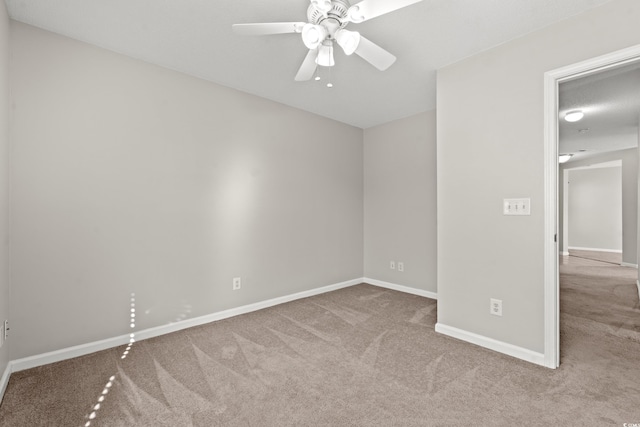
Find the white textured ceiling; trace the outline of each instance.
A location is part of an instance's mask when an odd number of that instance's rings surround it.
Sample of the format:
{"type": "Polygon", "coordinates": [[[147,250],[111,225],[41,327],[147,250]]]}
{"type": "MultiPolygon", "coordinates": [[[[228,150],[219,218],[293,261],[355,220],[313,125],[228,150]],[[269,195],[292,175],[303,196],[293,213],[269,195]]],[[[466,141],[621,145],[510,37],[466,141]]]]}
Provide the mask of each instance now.
{"type": "Polygon", "coordinates": [[[336,49],[336,65],[330,70],[334,88],[329,89],[314,81],[300,83],[292,80],[307,52],[298,34],[266,36],[238,36],[231,31],[231,24],[238,23],[292,21],[306,21],[308,0],[6,0],[10,15],[13,19],[163,66],[363,128],[435,108],[436,69],[609,1],[605,0],[427,0],[361,24],[349,24],[348,29],[357,31],[397,56],[397,62],[385,72],[379,71],[355,55],[348,57],[336,49]]]}
{"type": "Polygon", "coordinates": [[[638,128],[640,120],[640,60],[632,63],[562,83],[559,88],[559,124],[560,138],[559,149],[561,153],[574,154],[573,161],[579,160],[595,153],[632,148],[638,146],[638,128]],[[563,120],[565,113],[574,110],[582,110],[586,116],[581,120],[572,124],[563,120]]]}

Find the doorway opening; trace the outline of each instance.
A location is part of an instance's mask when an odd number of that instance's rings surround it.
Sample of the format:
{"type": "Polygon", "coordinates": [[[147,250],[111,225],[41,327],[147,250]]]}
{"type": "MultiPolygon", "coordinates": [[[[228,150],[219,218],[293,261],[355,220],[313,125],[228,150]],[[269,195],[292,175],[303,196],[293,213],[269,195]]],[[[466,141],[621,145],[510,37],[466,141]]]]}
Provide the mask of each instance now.
{"type": "MultiPolygon", "coordinates": [[[[545,232],[545,255],[544,262],[545,280],[544,289],[545,311],[545,367],[556,368],[560,363],[560,323],[559,300],[560,296],[559,281],[559,240],[566,236],[559,226],[559,172],[558,159],[559,154],[568,154],[559,152],[560,118],[559,92],[561,84],[606,71],[620,68],[640,61],[640,45],[545,73],[545,232]]],[[[634,246],[634,264],[637,264],[638,234],[635,230],[633,241],[628,243],[634,246]]],[[[563,118],[572,113],[586,114],[585,111],[562,111],[563,118]]]]}

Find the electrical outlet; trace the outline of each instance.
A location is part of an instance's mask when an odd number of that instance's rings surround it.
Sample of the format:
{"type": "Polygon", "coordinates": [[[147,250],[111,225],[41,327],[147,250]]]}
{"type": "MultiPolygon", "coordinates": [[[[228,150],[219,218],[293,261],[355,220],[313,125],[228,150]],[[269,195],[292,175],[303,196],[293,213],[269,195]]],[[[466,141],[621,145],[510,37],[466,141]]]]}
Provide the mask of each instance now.
{"type": "Polygon", "coordinates": [[[390,269],[395,270],[396,266],[396,265],[395,261],[390,261],[390,269]]]}
{"type": "Polygon", "coordinates": [[[490,301],[490,314],[498,316],[502,316],[502,300],[491,298],[490,301]]]}
{"type": "Polygon", "coordinates": [[[400,272],[404,272],[404,264],[403,262],[399,262],[397,263],[398,271],[400,272]]]}
{"type": "Polygon", "coordinates": [[[235,290],[239,290],[241,287],[241,278],[239,277],[235,277],[237,278],[233,278],[233,285],[232,289],[235,290]]]}

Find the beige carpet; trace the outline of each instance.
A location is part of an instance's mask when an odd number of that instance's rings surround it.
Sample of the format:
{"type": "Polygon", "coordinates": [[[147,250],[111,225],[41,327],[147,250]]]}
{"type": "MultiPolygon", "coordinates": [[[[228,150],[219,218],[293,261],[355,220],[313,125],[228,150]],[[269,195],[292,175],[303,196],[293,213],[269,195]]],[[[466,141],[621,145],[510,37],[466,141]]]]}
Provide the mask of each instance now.
{"type": "Polygon", "coordinates": [[[1,426],[456,426],[514,425],[519,426],[621,426],[625,423],[640,423],[640,341],[637,336],[640,314],[637,298],[632,298],[635,270],[610,265],[580,266],[563,264],[563,282],[572,279],[562,291],[562,367],[553,371],[434,333],[436,301],[366,285],[360,285],[134,344],[126,358],[121,360],[124,347],[13,374],[0,410],[1,426]]]}
{"type": "Polygon", "coordinates": [[[592,332],[596,331],[640,342],[640,305],[638,301],[637,269],[615,265],[621,263],[621,255],[617,254],[577,251],[571,251],[571,256],[562,258],[560,271],[561,293],[561,325],[566,326],[561,332],[571,332],[575,327],[592,332]]]}

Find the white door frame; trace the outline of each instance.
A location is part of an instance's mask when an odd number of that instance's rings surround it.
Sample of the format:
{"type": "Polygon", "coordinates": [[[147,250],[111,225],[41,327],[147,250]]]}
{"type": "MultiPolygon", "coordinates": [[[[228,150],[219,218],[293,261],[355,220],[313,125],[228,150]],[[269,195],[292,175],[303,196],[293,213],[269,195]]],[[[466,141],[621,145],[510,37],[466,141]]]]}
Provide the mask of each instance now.
{"type": "Polygon", "coordinates": [[[559,264],[557,238],[558,224],[558,89],[561,82],[595,73],[614,67],[640,60],[640,44],[622,50],[547,72],[544,76],[544,114],[545,130],[544,145],[545,173],[545,237],[544,260],[544,337],[544,366],[556,369],[560,363],[559,322],[559,276],[558,272],[559,264]]]}

